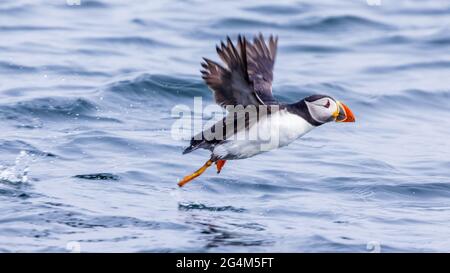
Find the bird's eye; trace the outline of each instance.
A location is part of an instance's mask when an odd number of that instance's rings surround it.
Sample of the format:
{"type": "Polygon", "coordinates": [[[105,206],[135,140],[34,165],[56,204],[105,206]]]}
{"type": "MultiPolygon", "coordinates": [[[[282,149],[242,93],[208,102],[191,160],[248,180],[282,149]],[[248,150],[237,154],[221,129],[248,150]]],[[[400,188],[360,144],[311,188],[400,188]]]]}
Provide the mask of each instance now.
{"type": "Polygon", "coordinates": [[[325,108],[329,108],[330,106],[330,102],[328,99],[327,102],[324,106],[325,108]]]}

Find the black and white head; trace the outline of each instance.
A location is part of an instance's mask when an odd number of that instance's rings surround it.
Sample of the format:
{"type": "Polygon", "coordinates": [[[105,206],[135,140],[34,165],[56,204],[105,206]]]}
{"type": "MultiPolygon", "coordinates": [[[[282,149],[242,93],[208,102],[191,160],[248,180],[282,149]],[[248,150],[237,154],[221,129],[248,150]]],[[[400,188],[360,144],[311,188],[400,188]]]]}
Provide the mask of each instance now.
{"type": "Polygon", "coordinates": [[[355,118],[352,112],[346,105],[339,101],[338,101],[331,97],[326,95],[312,95],[304,99],[305,104],[310,115],[312,119],[316,122],[320,124],[326,123],[331,121],[340,122],[354,122],[355,118]]]}

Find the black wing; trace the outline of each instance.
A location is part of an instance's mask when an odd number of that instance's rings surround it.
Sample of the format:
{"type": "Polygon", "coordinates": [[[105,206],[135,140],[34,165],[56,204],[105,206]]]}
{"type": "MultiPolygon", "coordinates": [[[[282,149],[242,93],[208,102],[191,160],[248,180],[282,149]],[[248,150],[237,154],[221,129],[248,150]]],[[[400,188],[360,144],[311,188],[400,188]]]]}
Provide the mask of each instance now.
{"type": "MultiPolygon", "coordinates": [[[[216,47],[218,55],[227,67],[226,69],[217,63],[205,58],[203,64],[202,77],[213,92],[216,103],[222,106],[233,105],[233,106],[240,105],[246,106],[253,105],[257,106],[263,104],[268,105],[279,104],[276,99],[272,96],[272,90],[273,70],[277,47],[277,38],[270,36],[267,46],[262,35],[254,38],[254,44],[249,43],[246,38],[238,37],[238,48],[236,49],[228,36],[226,45],[222,42],[220,47],[216,47]]],[[[183,153],[188,153],[199,148],[212,149],[214,145],[218,144],[239,131],[248,128],[256,121],[245,116],[237,117],[245,119],[245,121],[236,123],[236,119],[229,119],[230,115],[235,115],[235,113],[229,113],[229,115],[207,130],[199,133],[191,139],[190,146],[185,149],[183,153]],[[215,132],[218,127],[222,127],[223,138],[219,139],[214,139],[211,137],[215,132]],[[237,124],[245,124],[241,127],[237,124]]]]}
{"type": "Polygon", "coordinates": [[[276,99],[273,97],[272,92],[273,70],[276,56],[278,38],[270,36],[267,46],[261,33],[259,36],[254,38],[253,44],[248,44],[247,49],[247,71],[250,81],[252,82],[254,91],[259,100],[268,105],[277,103],[276,99]]]}
{"type": "Polygon", "coordinates": [[[254,44],[249,43],[246,39],[238,35],[237,50],[228,36],[226,45],[222,41],[221,45],[216,47],[218,54],[222,61],[226,64],[226,68],[215,62],[205,58],[203,64],[202,77],[213,92],[216,103],[222,106],[231,105],[243,105],[278,104],[272,95],[272,89],[273,69],[276,53],[277,39],[271,36],[269,40],[269,46],[267,46],[262,35],[255,38],[254,44]]]}

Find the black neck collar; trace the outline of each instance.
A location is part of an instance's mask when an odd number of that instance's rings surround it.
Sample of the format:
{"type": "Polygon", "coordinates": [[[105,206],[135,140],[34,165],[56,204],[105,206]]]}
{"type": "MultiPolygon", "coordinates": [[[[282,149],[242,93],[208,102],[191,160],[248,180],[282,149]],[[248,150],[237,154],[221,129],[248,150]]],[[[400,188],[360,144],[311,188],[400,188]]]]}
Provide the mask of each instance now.
{"type": "Polygon", "coordinates": [[[302,100],[296,103],[286,105],[286,109],[291,113],[295,114],[302,117],[304,119],[309,123],[314,126],[319,126],[323,124],[325,124],[324,123],[317,121],[312,117],[306,104],[304,100],[302,100]]]}

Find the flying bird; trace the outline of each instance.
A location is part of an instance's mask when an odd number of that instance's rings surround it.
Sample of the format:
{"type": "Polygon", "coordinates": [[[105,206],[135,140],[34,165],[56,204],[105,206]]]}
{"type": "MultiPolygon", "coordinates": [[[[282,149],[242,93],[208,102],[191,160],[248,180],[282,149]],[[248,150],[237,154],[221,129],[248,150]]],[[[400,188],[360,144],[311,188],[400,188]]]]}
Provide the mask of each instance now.
{"type": "Polygon", "coordinates": [[[201,168],[180,180],[178,184],[181,187],[190,181],[199,176],[209,167],[215,164],[219,174],[227,159],[231,160],[248,158],[270,150],[285,146],[317,127],[331,121],[340,122],[354,122],[355,118],[351,110],[343,103],[327,95],[311,95],[297,102],[289,104],[279,102],[272,94],[273,71],[277,50],[278,38],[271,35],[266,43],[263,34],[258,34],[251,42],[239,34],[236,47],[229,37],[216,48],[218,54],[225,66],[206,58],[202,63],[202,77],[213,94],[216,103],[228,110],[228,115],[211,127],[199,133],[192,138],[188,147],[184,150],[183,154],[189,153],[200,148],[206,149],[211,152],[211,156],[201,168]],[[256,113],[256,117],[252,115],[252,111],[256,113]],[[253,138],[249,136],[258,136],[253,138]]]}

